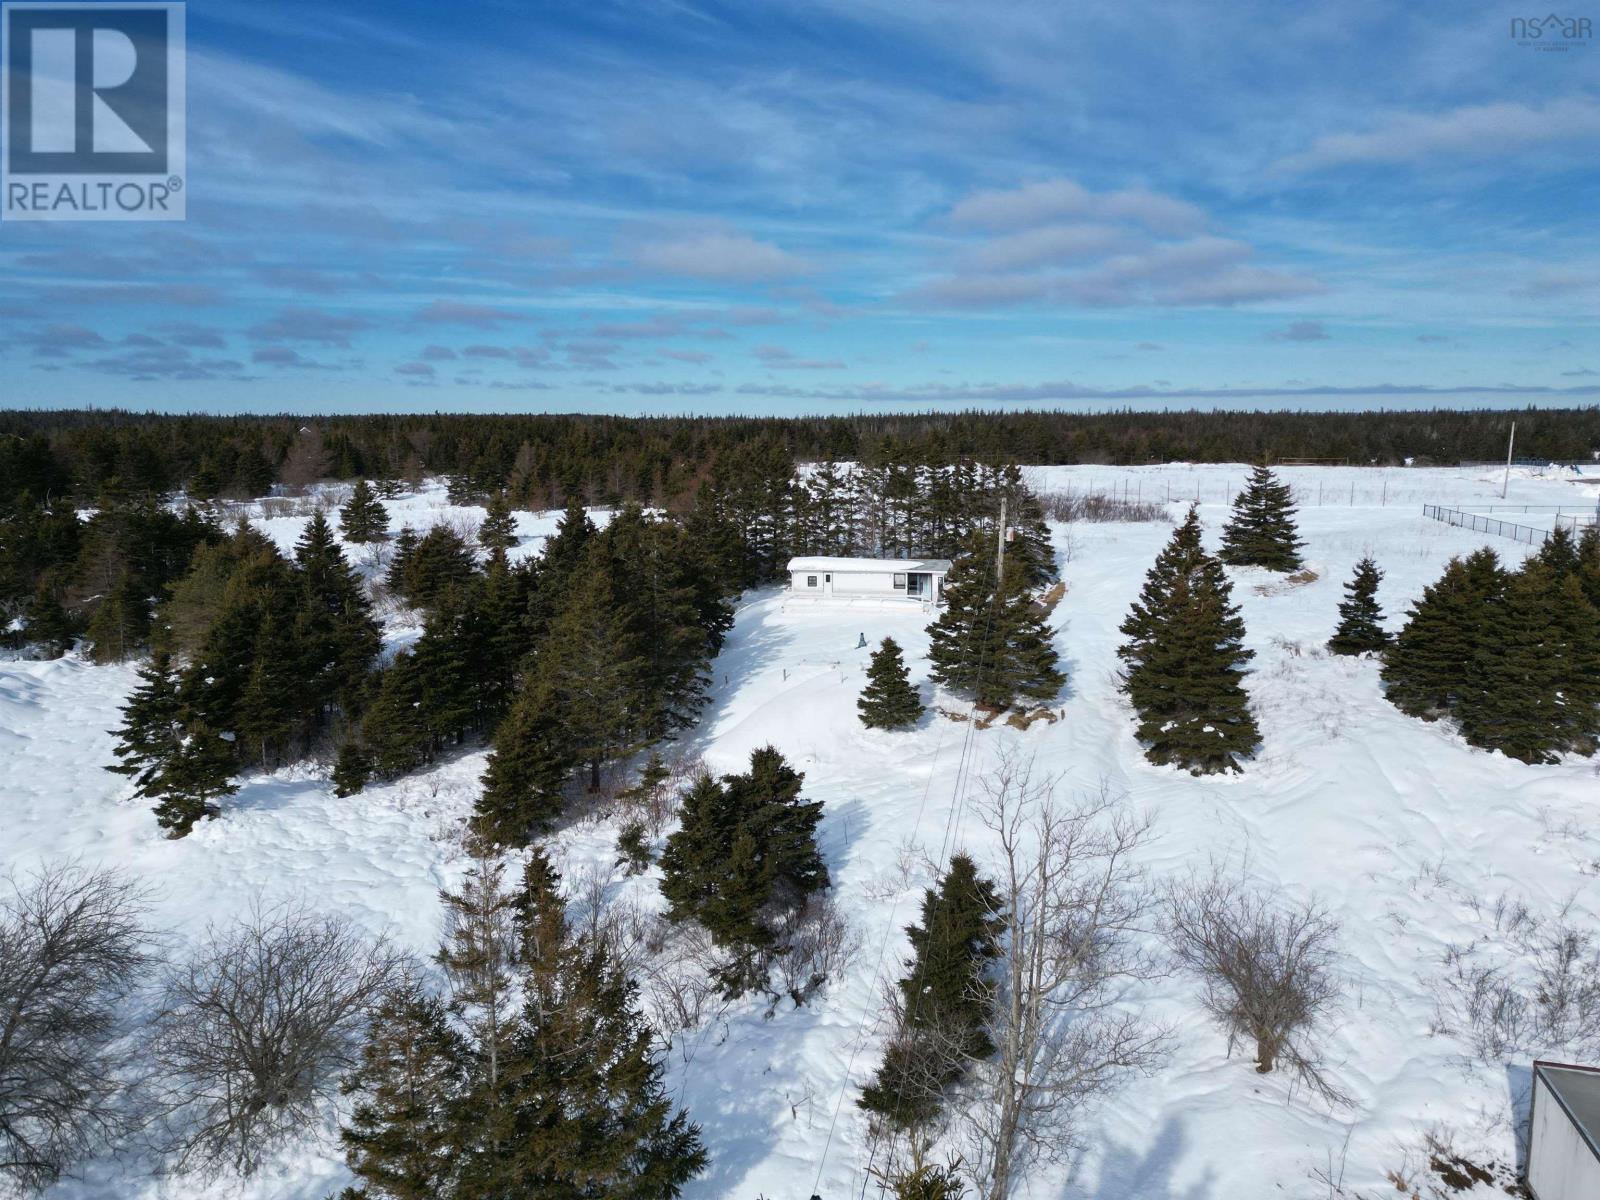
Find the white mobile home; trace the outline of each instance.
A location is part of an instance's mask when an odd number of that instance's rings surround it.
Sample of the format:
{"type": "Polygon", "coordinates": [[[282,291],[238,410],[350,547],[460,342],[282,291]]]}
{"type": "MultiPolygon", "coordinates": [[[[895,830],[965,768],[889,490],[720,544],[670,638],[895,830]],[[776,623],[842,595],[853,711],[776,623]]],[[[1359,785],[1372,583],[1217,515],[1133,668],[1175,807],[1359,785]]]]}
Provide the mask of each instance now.
{"type": "Polygon", "coordinates": [[[1535,1061],[1533,1069],[1533,1087],[1527,1182],[1536,1200],[1593,1200],[1600,1195],[1600,1068],[1535,1061]]]}
{"type": "Polygon", "coordinates": [[[939,604],[945,578],[951,566],[950,559],[874,559],[839,557],[796,557],[788,563],[792,595],[801,598],[863,602],[901,600],[929,605],[939,604]]]}

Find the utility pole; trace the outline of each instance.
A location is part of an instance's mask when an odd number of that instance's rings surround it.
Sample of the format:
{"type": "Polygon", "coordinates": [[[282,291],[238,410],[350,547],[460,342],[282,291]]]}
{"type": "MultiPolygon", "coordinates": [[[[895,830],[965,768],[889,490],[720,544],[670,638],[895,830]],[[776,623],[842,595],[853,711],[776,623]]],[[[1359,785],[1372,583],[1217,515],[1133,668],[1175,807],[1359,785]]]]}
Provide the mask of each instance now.
{"type": "Polygon", "coordinates": [[[1000,503],[1000,512],[997,542],[996,573],[996,584],[998,590],[1002,577],[1004,552],[1006,537],[1006,521],[1007,509],[1006,500],[1003,496],[1000,503]]]}
{"type": "Polygon", "coordinates": [[[1509,482],[1509,476],[1513,459],[1515,432],[1516,425],[1514,420],[1511,425],[1510,436],[1508,442],[1508,451],[1502,489],[1502,500],[1507,497],[1509,482]]]}

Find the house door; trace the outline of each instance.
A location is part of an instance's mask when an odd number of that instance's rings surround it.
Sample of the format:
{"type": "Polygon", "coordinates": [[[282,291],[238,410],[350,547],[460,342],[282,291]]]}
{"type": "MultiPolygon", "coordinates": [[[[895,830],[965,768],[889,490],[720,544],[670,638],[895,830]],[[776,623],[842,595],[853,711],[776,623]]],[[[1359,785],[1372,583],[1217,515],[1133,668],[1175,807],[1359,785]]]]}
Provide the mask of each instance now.
{"type": "Polygon", "coordinates": [[[825,573],[823,576],[823,595],[830,598],[833,594],[833,582],[831,573],[825,573]]]}

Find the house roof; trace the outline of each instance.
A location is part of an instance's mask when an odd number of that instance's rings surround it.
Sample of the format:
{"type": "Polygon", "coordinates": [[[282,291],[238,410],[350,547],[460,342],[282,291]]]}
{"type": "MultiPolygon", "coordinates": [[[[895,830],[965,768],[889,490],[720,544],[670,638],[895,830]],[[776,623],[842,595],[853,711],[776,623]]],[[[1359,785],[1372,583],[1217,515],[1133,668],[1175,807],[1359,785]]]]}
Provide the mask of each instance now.
{"type": "Polygon", "coordinates": [[[1592,1147],[1600,1154],[1600,1070],[1541,1061],[1534,1065],[1566,1109],[1572,1121],[1584,1135],[1592,1147]]]}
{"type": "Polygon", "coordinates": [[[816,556],[792,558],[788,564],[788,572],[813,571],[825,571],[837,573],[926,572],[938,574],[948,573],[952,561],[944,559],[882,559],[816,556]]]}

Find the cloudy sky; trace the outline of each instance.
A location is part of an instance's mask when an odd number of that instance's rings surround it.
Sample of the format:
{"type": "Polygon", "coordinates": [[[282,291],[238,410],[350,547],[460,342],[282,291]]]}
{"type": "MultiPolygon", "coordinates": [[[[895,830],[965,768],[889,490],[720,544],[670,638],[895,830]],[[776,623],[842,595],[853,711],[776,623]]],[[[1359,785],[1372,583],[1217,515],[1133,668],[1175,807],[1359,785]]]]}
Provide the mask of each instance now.
{"type": "Polygon", "coordinates": [[[343,411],[413,408],[633,412],[843,412],[897,408],[1600,403],[1600,38],[1557,53],[1516,42],[1508,4],[1395,5],[1392,0],[1204,5],[1097,0],[769,0],[639,2],[194,0],[189,6],[188,220],[183,224],[0,225],[0,406],[112,405],[169,409],[343,411]]]}

